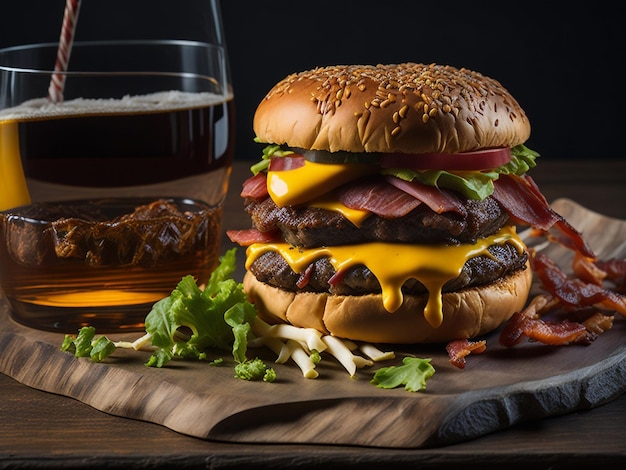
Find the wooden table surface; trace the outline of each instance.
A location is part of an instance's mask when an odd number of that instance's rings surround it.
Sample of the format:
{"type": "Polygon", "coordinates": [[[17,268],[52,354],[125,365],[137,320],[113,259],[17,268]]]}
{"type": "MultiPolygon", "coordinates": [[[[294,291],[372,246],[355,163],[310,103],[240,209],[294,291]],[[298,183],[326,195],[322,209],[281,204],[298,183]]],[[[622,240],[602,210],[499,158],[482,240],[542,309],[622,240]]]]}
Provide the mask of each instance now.
{"type": "MultiPolygon", "coordinates": [[[[29,388],[0,373],[0,468],[180,468],[316,468],[324,466],[347,468],[450,468],[457,464],[465,469],[518,468],[556,469],[591,465],[595,468],[622,468],[626,461],[626,395],[594,409],[516,425],[508,429],[470,441],[435,449],[399,450],[355,447],[325,446],[238,444],[211,442],[179,434],[160,425],[107,415],[73,399],[29,388]]],[[[544,157],[531,174],[549,200],[568,197],[591,209],[616,218],[626,219],[626,161],[552,161],[544,157]]],[[[229,195],[225,204],[225,228],[247,228],[249,224],[238,195],[241,183],[248,175],[249,162],[237,162],[234,167],[229,195]]],[[[231,246],[225,239],[224,248],[231,246]]]]}

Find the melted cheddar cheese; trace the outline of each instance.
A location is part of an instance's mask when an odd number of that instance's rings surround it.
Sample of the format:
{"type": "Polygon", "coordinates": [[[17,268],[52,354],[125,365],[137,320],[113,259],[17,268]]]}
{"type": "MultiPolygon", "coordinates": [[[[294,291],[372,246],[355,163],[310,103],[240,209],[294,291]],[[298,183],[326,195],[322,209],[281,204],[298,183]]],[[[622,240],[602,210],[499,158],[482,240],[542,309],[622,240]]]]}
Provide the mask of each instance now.
{"type": "Polygon", "coordinates": [[[267,171],[267,187],[269,195],[277,206],[281,207],[300,204],[310,201],[327,193],[341,185],[358,178],[378,171],[377,166],[366,164],[339,164],[317,163],[306,161],[302,167],[284,171],[267,171]]]}
{"type": "Polygon", "coordinates": [[[353,224],[358,227],[360,226],[365,219],[372,214],[368,210],[352,209],[348,207],[336,200],[331,196],[323,197],[314,200],[309,203],[308,206],[330,210],[341,214],[353,224]]]}
{"type": "Polygon", "coordinates": [[[429,293],[424,315],[427,321],[434,327],[440,326],[443,320],[442,303],[442,288],[446,282],[459,276],[463,266],[469,259],[481,255],[491,256],[487,249],[490,245],[511,243],[521,252],[526,248],[517,235],[514,227],[505,227],[496,234],[480,240],[476,244],[445,246],[405,244],[374,242],[353,245],[329,246],[308,249],[295,247],[286,243],[252,244],[247,250],[246,269],[262,254],[269,251],[279,252],[294,272],[301,273],[318,258],[327,257],[336,271],[346,270],[354,266],[366,265],[376,277],[381,285],[384,308],[392,313],[402,305],[403,299],[401,287],[409,279],[417,279],[427,288],[429,293]]]}

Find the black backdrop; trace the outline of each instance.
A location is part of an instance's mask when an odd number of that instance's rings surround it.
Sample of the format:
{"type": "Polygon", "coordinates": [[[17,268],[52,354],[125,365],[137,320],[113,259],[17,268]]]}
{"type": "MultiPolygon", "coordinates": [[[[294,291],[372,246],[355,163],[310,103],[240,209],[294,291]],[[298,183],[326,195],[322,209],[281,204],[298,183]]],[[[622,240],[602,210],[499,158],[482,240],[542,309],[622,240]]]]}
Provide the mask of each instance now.
{"type": "MultiPolygon", "coordinates": [[[[626,44],[623,20],[617,10],[618,2],[600,0],[576,5],[569,2],[512,2],[384,0],[372,1],[319,0],[303,2],[295,0],[221,0],[224,28],[230,59],[237,109],[238,159],[257,159],[261,148],[253,142],[251,126],[254,109],[271,86],[289,73],[319,66],[343,63],[396,63],[405,61],[444,63],[474,69],[499,80],[518,100],[530,118],[533,132],[527,145],[550,159],[622,157],[625,152],[621,145],[626,126],[623,114],[626,103],[626,44]]],[[[180,8],[195,8],[202,17],[203,0],[84,0],[76,34],[82,39],[93,39],[104,31],[116,31],[115,24],[102,22],[102,9],[117,11],[116,22],[132,24],[137,37],[161,34],[166,25],[151,20],[150,9],[166,10],[172,38],[193,38],[194,24],[179,24],[176,13],[180,8]]],[[[23,0],[12,2],[3,0],[3,9],[0,19],[0,47],[29,42],[58,40],[64,0],[23,0]]]]}

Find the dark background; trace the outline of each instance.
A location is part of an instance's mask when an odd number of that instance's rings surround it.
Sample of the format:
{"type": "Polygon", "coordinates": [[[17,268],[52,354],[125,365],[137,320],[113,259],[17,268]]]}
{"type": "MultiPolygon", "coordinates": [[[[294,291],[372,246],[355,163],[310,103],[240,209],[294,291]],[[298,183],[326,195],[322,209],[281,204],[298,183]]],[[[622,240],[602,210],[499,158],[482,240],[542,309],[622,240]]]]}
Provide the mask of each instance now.
{"type": "MultiPolygon", "coordinates": [[[[262,147],[253,143],[252,118],[256,106],[273,84],[290,73],[325,65],[355,63],[435,62],[473,69],[498,80],[517,98],[531,120],[532,134],[527,144],[548,159],[623,158],[622,142],[626,121],[623,116],[626,99],[626,36],[623,17],[617,12],[618,2],[583,2],[581,6],[568,2],[498,2],[389,0],[371,1],[320,0],[305,2],[293,0],[221,0],[225,36],[230,57],[237,111],[237,159],[257,159],[262,147]]],[[[199,24],[207,5],[206,0],[83,0],[77,31],[77,39],[93,39],[105,33],[115,35],[121,26],[130,26],[135,38],[164,35],[167,27],[171,39],[195,39],[197,23],[181,19],[180,10],[190,8],[199,24]],[[165,12],[166,21],[157,21],[149,14],[153,9],[165,12]],[[114,12],[113,20],[104,20],[106,12],[114,12]]],[[[0,17],[0,47],[33,42],[58,40],[65,0],[21,0],[3,4],[3,13],[0,17]]]]}

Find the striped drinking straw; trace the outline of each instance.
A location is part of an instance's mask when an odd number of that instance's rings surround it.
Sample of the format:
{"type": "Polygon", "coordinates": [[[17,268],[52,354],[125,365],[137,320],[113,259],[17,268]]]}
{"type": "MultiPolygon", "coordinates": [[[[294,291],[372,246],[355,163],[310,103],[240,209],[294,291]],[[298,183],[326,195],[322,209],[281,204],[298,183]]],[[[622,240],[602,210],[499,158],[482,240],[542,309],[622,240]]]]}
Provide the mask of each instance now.
{"type": "Polygon", "coordinates": [[[63,93],[65,82],[65,72],[68,66],[73,40],[75,30],[79,12],[81,0],[66,0],[64,15],[55,65],[55,69],[51,79],[48,91],[49,100],[54,103],[58,103],[63,101],[63,93]]]}

